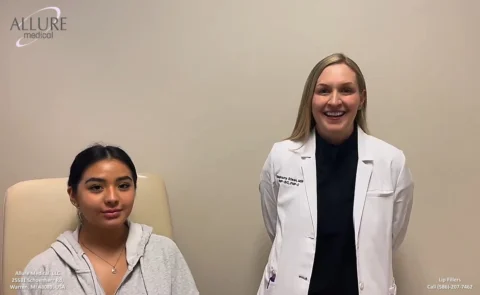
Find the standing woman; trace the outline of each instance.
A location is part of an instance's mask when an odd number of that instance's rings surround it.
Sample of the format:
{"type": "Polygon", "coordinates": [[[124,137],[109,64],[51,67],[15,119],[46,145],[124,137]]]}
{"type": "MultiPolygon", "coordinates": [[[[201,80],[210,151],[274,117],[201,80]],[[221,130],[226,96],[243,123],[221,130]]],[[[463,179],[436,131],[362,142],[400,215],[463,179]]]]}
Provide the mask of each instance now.
{"type": "Polygon", "coordinates": [[[366,119],[367,95],[365,79],[357,64],[345,55],[337,53],[324,58],[313,68],[306,82],[294,130],[288,139],[274,144],[262,169],[260,183],[261,206],[266,229],[273,243],[257,295],[396,295],[396,288],[392,266],[393,251],[399,247],[405,237],[412,207],[414,185],[403,151],[368,134],[366,119]]]}

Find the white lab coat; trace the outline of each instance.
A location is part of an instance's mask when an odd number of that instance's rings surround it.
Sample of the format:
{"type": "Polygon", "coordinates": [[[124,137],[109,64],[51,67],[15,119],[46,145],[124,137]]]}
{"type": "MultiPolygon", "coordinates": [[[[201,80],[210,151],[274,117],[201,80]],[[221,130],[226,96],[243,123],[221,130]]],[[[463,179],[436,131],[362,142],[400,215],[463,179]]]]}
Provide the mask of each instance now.
{"type": "MultiPolygon", "coordinates": [[[[312,271],[316,246],[317,224],[317,207],[315,145],[315,131],[304,145],[288,140],[275,143],[272,148],[261,172],[260,189],[262,211],[266,229],[273,243],[257,295],[308,295],[309,281],[312,271]],[[273,276],[275,281],[269,281],[273,276]]],[[[387,143],[365,133],[358,127],[358,160],[353,213],[357,254],[357,269],[360,294],[373,295],[395,295],[397,289],[393,275],[392,264],[392,255],[404,239],[406,233],[412,207],[414,186],[411,174],[406,165],[405,155],[402,151],[387,143]]]]}

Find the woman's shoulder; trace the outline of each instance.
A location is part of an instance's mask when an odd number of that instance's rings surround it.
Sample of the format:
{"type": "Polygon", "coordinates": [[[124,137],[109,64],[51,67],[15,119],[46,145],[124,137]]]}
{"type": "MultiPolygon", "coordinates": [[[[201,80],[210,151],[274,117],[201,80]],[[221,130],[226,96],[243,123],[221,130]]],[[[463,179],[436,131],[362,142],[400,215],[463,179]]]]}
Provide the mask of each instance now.
{"type": "Polygon", "coordinates": [[[179,261],[183,261],[184,259],[183,255],[179,247],[175,241],[171,238],[166,236],[155,234],[151,234],[150,238],[144,252],[145,261],[158,265],[163,265],[166,267],[168,264],[171,267],[179,261]],[[157,261],[162,261],[167,264],[158,264],[157,261]]]}
{"type": "Polygon", "coordinates": [[[168,254],[170,255],[179,252],[179,249],[176,243],[172,238],[162,235],[152,233],[149,239],[149,241],[147,245],[147,249],[146,249],[149,255],[168,254]]]}
{"type": "MultiPolygon", "coordinates": [[[[398,179],[403,171],[408,171],[410,173],[406,156],[403,150],[396,146],[372,135],[368,135],[366,142],[367,156],[374,161],[376,167],[385,168],[381,171],[391,171],[392,175],[392,179],[398,179]]],[[[411,173],[409,177],[411,178],[411,173]]]]}
{"type": "Polygon", "coordinates": [[[305,145],[305,142],[299,141],[295,141],[291,139],[285,139],[283,140],[277,141],[273,143],[272,148],[272,150],[279,151],[284,151],[282,150],[288,151],[295,150],[305,145]]]}
{"type": "Polygon", "coordinates": [[[172,238],[168,237],[163,235],[157,234],[152,233],[150,237],[149,244],[155,245],[158,246],[162,246],[167,248],[176,247],[176,243],[174,242],[172,238]]]}
{"type": "Polygon", "coordinates": [[[147,224],[139,223],[128,220],[131,233],[133,230],[133,236],[137,236],[140,240],[140,246],[144,248],[147,253],[144,253],[147,255],[153,252],[161,253],[162,252],[174,251],[178,248],[176,244],[173,239],[165,235],[159,234],[154,233],[153,227],[147,224]]]}
{"type": "Polygon", "coordinates": [[[283,140],[277,141],[273,143],[270,147],[269,156],[273,159],[278,160],[279,156],[280,158],[285,157],[291,155],[295,152],[297,152],[306,144],[298,141],[294,141],[290,139],[285,139],[283,140]]]}
{"type": "Polygon", "coordinates": [[[366,148],[368,149],[368,153],[376,158],[381,158],[386,160],[397,161],[405,161],[405,156],[403,150],[396,146],[384,140],[379,138],[372,135],[366,135],[366,143],[367,141],[366,148]]]}
{"type": "Polygon", "coordinates": [[[50,271],[53,267],[52,266],[58,262],[58,256],[52,248],[48,248],[48,249],[38,254],[31,259],[27,264],[22,274],[26,276],[33,275],[46,272],[50,271]]]}

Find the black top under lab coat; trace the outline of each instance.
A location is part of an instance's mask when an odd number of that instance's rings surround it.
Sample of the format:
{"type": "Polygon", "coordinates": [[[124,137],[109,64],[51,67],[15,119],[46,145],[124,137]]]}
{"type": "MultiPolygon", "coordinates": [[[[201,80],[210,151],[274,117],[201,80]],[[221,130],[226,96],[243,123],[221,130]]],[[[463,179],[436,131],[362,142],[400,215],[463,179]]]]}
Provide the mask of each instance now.
{"type": "Polygon", "coordinates": [[[333,145],[327,142],[316,133],[317,198],[318,223],[317,230],[316,250],[308,294],[313,295],[358,295],[358,284],[356,262],[356,254],[353,212],[354,193],[358,158],[357,127],[355,126],[354,131],[350,137],[340,145],[333,145]]]}

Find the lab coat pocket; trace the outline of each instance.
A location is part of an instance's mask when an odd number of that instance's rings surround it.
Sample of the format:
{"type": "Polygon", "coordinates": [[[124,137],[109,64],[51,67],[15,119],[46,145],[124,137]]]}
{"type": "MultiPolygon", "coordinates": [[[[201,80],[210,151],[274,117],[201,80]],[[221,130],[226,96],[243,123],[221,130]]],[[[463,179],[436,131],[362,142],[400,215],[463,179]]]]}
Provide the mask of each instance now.
{"type": "Polygon", "coordinates": [[[263,283],[263,295],[272,295],[276,282],[278,268],[277,263],[277,248],[275,248],[275,241],[271,252],[269,256],[268,262],[263,277],[264,282],[263,283]]]}
{"type": "Polygon", "coordinates": [[[392,213],[394,202],[394,191],[374,190],[376,191],[368,191],[365,202],[364,211],[364,216],[368,216],[368,218],[364,218],[362,221],[364,228],[368,228],[372,230],[371,235],[372,240],[374,237],[380,239],[386,235],[390,234],[388,232],[389,224],[391,224],[392,217],[392,213]]]}
{"type": "Polygon", "coordinates": [[[272,295],[274,290],[275,290],[275,286],[277,275],[277,271],[274,267],[270,266],[266,274],[265,281],[265,289],[263,294],[266,295],[272,295]]]}
{"type": "Polygon", "coordinates": [[[394,191],[392,190],[368,190],[367,193],[367,197],[372,198],[386,198],[390,197],[394,195],[394,191]]]}
{"type": "Polygon", "coordinates": [[[265,286],[265,295],[273,295],[276,283],[276,271],[272,271],[269,275],[265,286]]]}

